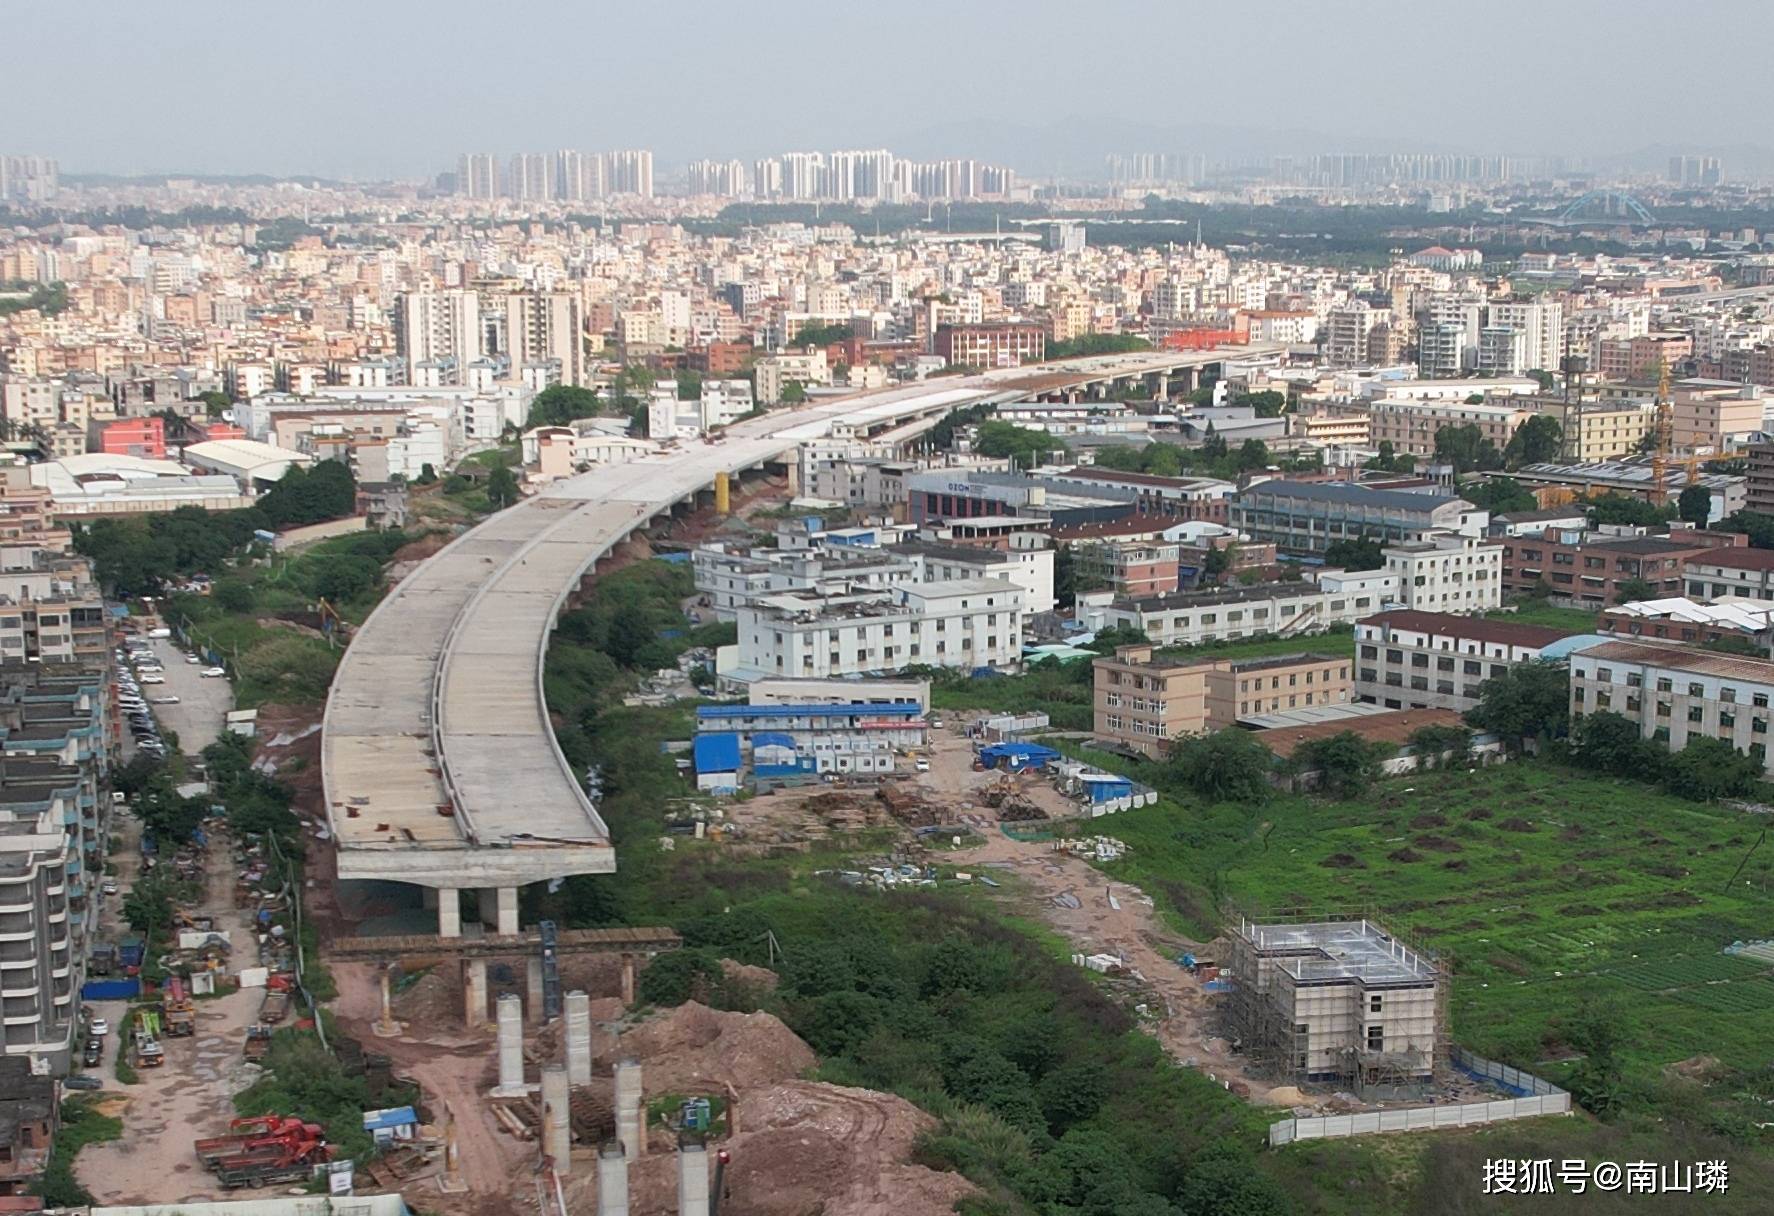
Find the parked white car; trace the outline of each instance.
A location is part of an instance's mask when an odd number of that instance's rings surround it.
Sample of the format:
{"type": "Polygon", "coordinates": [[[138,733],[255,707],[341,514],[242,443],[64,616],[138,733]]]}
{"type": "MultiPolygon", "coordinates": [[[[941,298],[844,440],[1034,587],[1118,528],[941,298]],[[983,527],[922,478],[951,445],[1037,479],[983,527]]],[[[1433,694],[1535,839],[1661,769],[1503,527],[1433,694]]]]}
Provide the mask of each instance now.
{"type": "Polygon", "coordinates": [[[149,698],[150,703],[158,705],[176,704],[180,702],[180,697],[176,695],[159,695],[149,698]]]}
{"type": "Polygon", "coordinates": [[[163,676],[156,674],[146,674],[141,677],[141,683],[156,685],[165,683],[163,676]]]}
{"type": "Polygon", "coordinates": [[[225,678],[227,674],[226,670],[218,666],[201,669],[200,676],[207,678],[225,678]]]}

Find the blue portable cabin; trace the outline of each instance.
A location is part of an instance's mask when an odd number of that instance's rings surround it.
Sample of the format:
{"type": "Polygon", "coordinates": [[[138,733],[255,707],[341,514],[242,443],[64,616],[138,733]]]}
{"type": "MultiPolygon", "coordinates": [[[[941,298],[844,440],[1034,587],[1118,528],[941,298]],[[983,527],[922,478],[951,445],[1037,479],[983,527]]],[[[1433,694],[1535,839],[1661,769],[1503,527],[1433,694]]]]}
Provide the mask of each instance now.
{"type": "Polygon", "coordinates": [[[817,758],[811,753],[801,754],[791,734],[774,731],[757,731],[752,736],[752,759],[754,775],[761,778],[797,777],[815,773],[817,769],[817,758]]]}
{"type": "Polygon", "coordinates": [[[1085,785],[1091,804],[1101,804],[1132,796],[1134,787],[1130,779],[1116,774],[1102,773],[1084,773],[1077,778],[1085,785]]]}
{"type": "Polygon", "coordinates": [[[1031,768],[1044,768],[1062,758],[1057,750],[1036,744],[1017,742],[1006,742],[988,745],[980,749],[979,757],[985,768],[1016,772],[1031,768]]]}
{"type": "Polygon", "coordinates": [[[739,775],[741,764],[740,738],[737,734],[729,732],[699,734],[694,740],[692,755],[698,790],[724,792],[736,792],[739,787],[739,775]]]}

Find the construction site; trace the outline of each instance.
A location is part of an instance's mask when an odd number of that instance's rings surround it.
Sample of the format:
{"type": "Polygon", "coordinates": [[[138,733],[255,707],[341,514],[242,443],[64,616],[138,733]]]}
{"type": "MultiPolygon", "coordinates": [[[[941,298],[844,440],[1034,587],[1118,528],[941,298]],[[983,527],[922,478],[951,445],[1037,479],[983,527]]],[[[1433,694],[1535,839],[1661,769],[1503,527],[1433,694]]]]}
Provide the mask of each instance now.
{"type": "Polygon", "coordinates": [[[1261,923],[1241,917],[1228,929],[1222,1016],[1226,1036],[1256,1069],[1284,1084],[1327,1083],[1369,1102],[1424,1097],[1449,1063],[1447,1003],[1449,976],[1434,954],[1406,944],[1371,920],[1273,920],[1261,923]]]}

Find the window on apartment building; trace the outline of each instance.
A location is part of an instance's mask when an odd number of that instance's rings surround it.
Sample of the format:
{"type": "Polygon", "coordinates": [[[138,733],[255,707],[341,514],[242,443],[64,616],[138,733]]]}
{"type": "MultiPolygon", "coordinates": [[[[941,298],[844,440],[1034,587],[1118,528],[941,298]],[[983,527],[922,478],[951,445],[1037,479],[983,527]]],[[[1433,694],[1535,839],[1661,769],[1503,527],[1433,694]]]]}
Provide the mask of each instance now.
{"type": "Polygon", "coordinates": [[[1573,700],[1578,704],[1582,704],[1586,698],[1586,690],[1581,687],[1575,687],[1572,691],[1573,700]]]}
{"type": "Polygon", "coordinates": [[[1764,708],[1768,706],[1769,702],[1768,694],[1764,693],[1754,693],[1752,696],[1752,706],[1759,708],[1764,708]]]}
{"type": "Polygon", "coordinates": [[[1702,706],[1693,706],[1688,709],[1687,720],[1692,723],[1702,723],[1704,715],[1702,706]]]}
{"type": "Polygon", "coordinates": [[[1427,669],[1429,661],[1429,655],[1419,653],[1411,655],[1411,661],[1410,665],[1414,668],[1427,669]]]}
{"type": "Polygon", "coordinates": [[[1643,678],[1641,674],[1635,673],[1628,673],[1626,679],[1627,686],[1635,688],[1643,686],[1643,678]]]}
{"type": "Polygon", "coordinates": [[[1654,741],[1667,745],[1670,739],[1670,729],[1666,726],[1660,726],[1655,729],[1652,737],[1654,741]]]}
{"type": "Polygon", "coordinates": [[[1437,670],[1441,671],[1452,672],[1455,668],[1454,660],[1450,657],[1442,656],[1437,658],[1437,670]]]}
{"type": "Polygon", "coordinates": [[[1658,701],[1656,708],[1656,716],[1661,717],[1670,717],[1672,714],[1672,704],[1668,702],[1658,701]]]}
{"type": "Polygon", "coordinates": [[[1384,683],[1389,686],[1398,687],[1402,686],[1403,679],[1401,674],[1396,672],[1388,672],[1385,676],[1384,683]]]}
{"type": "Polygon", "coordinates": [[[1367,1049],[1371,1052],[1379,1053],[1384,1051],[1385,1034],[1384,1027],[1376,1025],[1367,1027],[1366,1037],[1367,1049]]]}
{"type": "Polygon", "coordinates": [[[1374,993],[1369,995],[1369,1012],[1375,1014],[1382,1013],[1383,995],[1378,993],[1374,993]]]}
{"type": "Polygon", "coordinates": [[[1687,687],[1687,695],[1698,698],[1704,697],[1705,693],[1703,684],[1691,682],[1687,687]]]}
{"type": "Polygon", "coordinates": [[[1655,685],[1656,691],[1661,692],[1671,692],[1673,689],[1673,681],[1669,678],[1657,678],[1655,685]]]}
{"type": "Polygon", "coordinates": [[[1361,682],[1368,683],[1374,682],[1377,678],[1375,669],[1371,668],[1360,668],[1357,679],[1361,682]]]}
{"type": "Polygon", "coordinates": [[[1721,711],[1718,717],[1718,724],[1721,730],[1730,730],[1734,729],[1735,723],[1735,712],[1721,711]]]}
{"type": "Polygon", "coordinates": [[[1734,703],[1736,700],[1736,691],[1733,687],[1722,686],[1719,691],[1718,699],[1722,702],[1727,703],[1734,703]]]}
{"type": "Polygon", "coordinates": [[[1428,682],[1427,677],[1413,676],[1410,682],[1410,686],[1413,690],[1424,691],[1428,691],[1428,682]]]}
{"type": "Polygon", "coordinates": [[[1761,743],[1751,743],[1748,748],[1748,754],[1757,761],[1765,766],[1766,756],[1766,746],[1761,743]]]}
{"type": "Polygon", "coordinates": [[[1341,665],[1338,669],[1338,677],[1341,679],[1348,679],[1349,669],[1347,665],[1341,665]]]}
{"type": "Polygon", "coordinates": [[[1389,649],[1387,652],[1387,662],[1394,664],[1401,664],[1403,661],[1403,654],[1401,650],[1395,649],[1389,649]]]}

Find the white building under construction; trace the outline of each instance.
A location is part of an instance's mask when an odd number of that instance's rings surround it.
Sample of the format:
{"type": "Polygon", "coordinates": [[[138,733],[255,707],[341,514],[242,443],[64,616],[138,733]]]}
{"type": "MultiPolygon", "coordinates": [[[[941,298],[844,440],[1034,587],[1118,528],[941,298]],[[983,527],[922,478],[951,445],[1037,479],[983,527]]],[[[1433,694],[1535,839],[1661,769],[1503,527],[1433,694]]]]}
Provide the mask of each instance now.
{"type": "Polygon", "coordinates": [[[1278,1075],[1296,1080],[1334,1080],[1363,1092],[1405,1087],[1428,1080],[1445,1060],[1447,976],[1436,957],[1402,942],[1370,920],[1261,924],[1241,919],[1233,934],[1228,968],[1232,985],[1226,1009],[1229,1033],[1251,1059],[1278,1075]]]}

